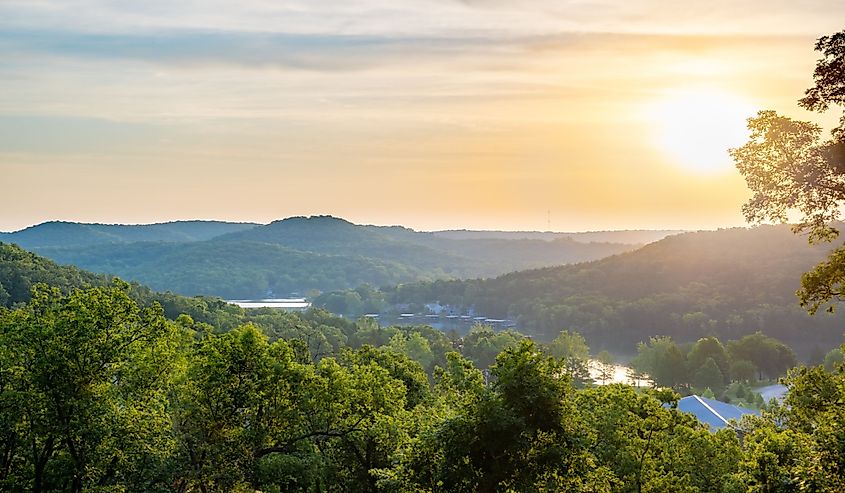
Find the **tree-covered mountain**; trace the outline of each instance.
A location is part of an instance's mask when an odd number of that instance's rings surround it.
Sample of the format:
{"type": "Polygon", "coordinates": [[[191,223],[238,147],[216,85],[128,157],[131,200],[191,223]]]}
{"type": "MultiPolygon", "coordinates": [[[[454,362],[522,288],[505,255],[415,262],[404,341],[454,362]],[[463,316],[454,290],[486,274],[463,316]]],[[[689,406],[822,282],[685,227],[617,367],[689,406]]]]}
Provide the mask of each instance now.
{"type": "Polygon", "coordinates": [[[141,242],[187,242],[207,240],[221,235],[255,227],[254,223],[236,223],[216,221],[179,221],[163,223],[140,225],[106,224],[94,224],[58,221],[51,221],[10,233],[0,233],[0,241],[17,244],[27,249],[34,250],[47,247],[65,247],[74,246],[79,247],[105,244],[141,242]]]}
{"type": "Polygon", "coordinates": [[[550,239],[452,239],[397,226],[389,227],[356,225],[342,219],[327,216],[295,217],[263,225],[191,222],[141,226],[110,226],[63,223],[48,223],[5,236],[6,241],[13,241],[61,263],[72,264],[91,271],[110,274],[149,285],[158,290],[168,290],[187,295],[205,294],[235,298],[262,297],[270,294],[283,296],[295,292],[303,294],[313,289],[324,291],[350,288],[365,284],[379,286],[434,279],[491,277],[516,270],[592,260],[636,248],[628,243],[585,243],[566,238],[550,239]]]}
{"type": "Polygon", "coordinates": [[[401,263],[423,270],[440,270],[457,275],[463,275],[482,268],[474,259],[462,258],[445,251],[432,248],[422,242],[413,240],[417,235],[425,237],[426,233],[419,233],[403,228],[399,231],[393,228],[383,228],[371,226],[360,226],[339,218],[328,216],[316,216],[314,217],[293,217],[243,231],[222,236],[215,239],[216,243],[250,243],[277,245],[300,251],[326,255],[338,255],[348,257],[361,257],[401,263]]]}
{"type": "Polygon", "coordinates": [[[359,256],[322,254],[298,250],[275,244],[258,243],[251,241],[234,241],[230,242],[196,242],[184,244],[142,242],[125,245],[100,245],[84,248],[42,248],[38,252],[61,263],[77,265],[96,272],[106,272],[148,285],[154,289],[163,291],[167,290],[186,295],[200,294],[221,296],[231,299],[266,296],[273,293],[284,295],[295,292],[303,294],[312,289],[322,290],[354,286],[364,283],[384,285],[448,276],[443,271],[433,268],[426,271],[416,267],[392,261],[359,256]]]}
{"type": "Polygon", "coordinates": [[[680,341],[693,341],[707,334],[730,339],[760,331],[786,341],[805,351],[812,345],[828,346],[840,342],[845,319],[837,314],[811,317],[799,306],[795,293],[802,275],[828,254],[825,246],[809,247],[805,238],[793,235],[788,226],[763,226],[751,229],[741,228],[683,234],[669,237],[634,251],[587,263],[517,272],[486,280],[441,280],[400,285],[380,292],[389,304],[422,304],[436,301],[465,309],[474,308],[476,313],[493,318],[509,318],[517,320],[521,329],[543,340],[552,340],[563,328],[578,331],[594,346],[625,350],[653,335],[669,335],[680,341]]]}
{"type": "Polygon", "coordinates": [[[77,288],[103,286],[108,283],[107,277],[90,273],[71,266],[61,266],[52,261],[13,245],[0,243],[0,306],[8,307],[18,303],[24,303],[29,301],[32,287],[36,284],[43,283],[57,288],[64,292],[77,288]]]}
{"type": "Polygon", "coordinates": [[[297,250],[336,255],[352,255],[389,260],[413,266],[423,270],[439,270],[455,277],[484,277],[527,268],[578,262],[600,258],[633,248],[640,244],[610,243],[581,243],[568,238],[536,239],[515,238],[511,239],[496,238],[454,239],[441,236],[438,232],[420,232],[400,226],[357,225],[342,219],[329,216],[294,217],[251,229],[218,237],[214,241],[249,241],[282,245],[297,250]]]}

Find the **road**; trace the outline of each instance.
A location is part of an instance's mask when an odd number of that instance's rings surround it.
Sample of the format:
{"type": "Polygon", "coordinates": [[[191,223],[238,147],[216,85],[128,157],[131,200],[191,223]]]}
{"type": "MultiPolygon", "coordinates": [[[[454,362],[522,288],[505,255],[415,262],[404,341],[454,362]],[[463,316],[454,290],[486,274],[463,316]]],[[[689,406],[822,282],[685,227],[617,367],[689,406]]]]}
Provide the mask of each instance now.
{"type": "Polygon", "coordinates": [[[775,398],[779,400],[782,400],[786,393],[788,389],[783,385],[777,384],[767,386],[754,389],[754,391],[761,394],[765,402],[768,402],[775,398]]]}

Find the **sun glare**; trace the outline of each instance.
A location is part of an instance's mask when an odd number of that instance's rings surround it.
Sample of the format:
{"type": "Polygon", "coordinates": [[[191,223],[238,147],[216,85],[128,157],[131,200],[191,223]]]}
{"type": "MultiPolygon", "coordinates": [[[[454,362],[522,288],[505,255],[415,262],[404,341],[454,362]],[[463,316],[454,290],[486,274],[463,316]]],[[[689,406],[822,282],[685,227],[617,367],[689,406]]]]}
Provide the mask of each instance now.
{"type": "Polygon", "coordinates": [[[701,173],[721,173],[731,170],[733,166],[727,149],[742,145],[747,138],[746,118],[752,116],[755,110],[750,103],[737,96],[728,93],[709,90],[690,90],[676,91],[655,102],[648,112],[655,123],[656,145],[666,154],[672,162],[690,171],[701,173]]]}

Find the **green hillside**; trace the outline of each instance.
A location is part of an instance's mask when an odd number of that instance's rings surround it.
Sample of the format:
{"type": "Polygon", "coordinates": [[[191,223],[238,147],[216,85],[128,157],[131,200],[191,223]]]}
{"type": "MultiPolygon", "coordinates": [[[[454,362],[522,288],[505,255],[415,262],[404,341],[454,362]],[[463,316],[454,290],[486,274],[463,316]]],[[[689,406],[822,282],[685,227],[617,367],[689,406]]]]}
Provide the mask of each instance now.
{"type": "Polygon", "coordinates": [[[72,266],[60,266],[54,262],[22,249],[14,245],[0,243],[0,306],[8,307],[18,303],[25,303],[29,301],[32,286],[39,283],[46,283],[63,291],[67,292],[74,288],[102,286],[107,284],[109,280],[105,277],[86,272],[72,266]]]}
{"type": "Polygon", "coordinates": [[[101,244],[128,243],[143,241],[184,242],[201,241],[225,234],[251,228],[257,225],[250,223],[235,223],[216,221],[180,221],[142,225],[102,224],[92,224],[58,221],[51,221],[10,233],[0,233],[0,241],[17,244],[31,250],[50,247],[89,246],[101,244]]]}
{"type": "Polygon", "coordinates": [[[800,276],[827,255],[827,246],[809,247],[804,237],[793,235],[787,226],[765,226],[752,229],[734,229],[689,233],[669,237],[634,251],[588,263],[516,272],[488,280],[440,281],[406,284],[387,290],[384,294],[390,304],[419,304],[436,301],[470,309],[487,317],[516,319],[521,329],[544,340],[553,339],[561,329],[574,329],[585,335],[592,345],[625,350],[653,335],[669,335],[680,341],[693,341],[705,334],[733,338],[759,330],[798,346],[835,344],[841,340],[845,319],[839,315],[810,317],[801,308],[794,293],[798,289],[800,276]]]}
{"type": "Polygon", "coordinates": [[[592,260],[635,248],[628,243],[585,243],[566,238],[548,240],[486,238],[457,240],[405,228],[356,225],[342,219],[326,216],[288,218],[265,225],[193,222],[140,226],[112,226],[65,223],[47,223],[5,236],[8,241],[14,241],[60,263],[71,264],[95,272],[115,275],[153,287],[186,295],[201,294],[241,298],[302,294],[314,289],[324,291],[350,288],[365,284],[378,286],[437,279],[490,277],[517,270],[592,260]]]}
{"type": "Polygon", "coordinates": [[[443,271],[433,269],[426,271],[396,262],[350,255],[345,256],[315,253],[297,250],[278,245],[244,241],[225,242],[196,242],[185,244],[140,242],[126,245],[101,245],[85,248],[54,248],[40,249],[39,253],[63,263],[77,265],[96,272],[106,272],[148,285],[154,289],[163,291],[167,290],[186,295],[212,295],[233,298],[261,297],[273,293],[307,292],[312,289],[324,290],[356,286],[363,283],[386,285],[446,275],[443,271]]]}
{"type": "Polygon", "coordinates": [[[364,257],[402,263],[423,270],[439,270],[462,277],[472,272],[478,272],[483,266],[473,259],[459,257],[446,251],[435,249],[412,239],[417,235],[411,230],[405,230],[408,234],[384,234],[381,227],[359,226],[342,219],[329,216],[316,216],[314,217],[293,217],[247,230],[218,237],[214,242],[238,243],[243,241],[284,246],[298,251],[352,257],[364,257]]]}

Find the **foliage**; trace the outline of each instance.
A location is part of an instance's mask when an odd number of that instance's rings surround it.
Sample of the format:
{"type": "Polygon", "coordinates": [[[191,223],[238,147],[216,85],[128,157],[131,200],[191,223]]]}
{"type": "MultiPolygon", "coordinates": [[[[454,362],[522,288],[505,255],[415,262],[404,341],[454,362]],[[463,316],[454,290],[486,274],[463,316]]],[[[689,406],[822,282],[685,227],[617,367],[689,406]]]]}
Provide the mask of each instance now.
{"type": "Polygon", "coordinates": [[[842,450],[845,445],[845,416],[841,405],[845,390],[845,379],[841,373],[832,374],[819,367],[794,369],[785,381],[790,390],[782,407],[776,405],[770,419],[750,419],[743,423],[744,431],[745,452],[737,476],[738,482],[746,486],[742,491],[763,492],[838,492],[845,488],[845,479],[842,450]]]}
{"type": "Polygon", "coordinates": [[[463,338],[463,342],[462,353],[469,359],[474,362],[477,367],[482,368],[487,368],[492,366],[498,355],[504,350],[516,346],[525,337],[521,334],[511,330],[496,332],[492,327],[480,324],[476,324],[470,330],[467,336],[463,338]]]}
{"type": "Polygon", "coordinates": [[[159,306],[142,310],[127,296],[128,285],[117,282],[113,288],[99,288],[62,295],[57,289],[37,285],[29,305],[5,313],[0,321],[0,412],[6,425],[2,437],[5,462],[0,481],[6,491],[49,491],[61,489],[74,492],[97,488],[121,488],[127,491],[150,491],[166,480],[174,444],[168,413],[167,395],[173,377],[180,365],[179,347],[181,338],[176,326],[165,319],[159,306]]]}
{"type": "Polygon", "coordinates": [[[530,341],[524,341],[517,347],[507,349],[500,354],[492,371],[495,381],[490,389],[471,401],[454,418],[444,421],[423,445],[437,450],[428,456],[436,461],[417,465],[417,477],[426,477],[428,482],[422,486],[437,491],[542,491],[546,489],[570,491],[606,491],[606,482],[600,471],[594,470],[592,455],[588,452],[589,438],[583,425],[577,418],[572,396],[573,391],[566,377],[562,377],[557,360],[541,355],[530,341]],[[433,471],[424,476],[419,469],[433,471]]]}
{"type": "Polygon", "coordinates": [[[845,360],[845,356],[843,356],[843,352],[841,348],[834,348],[825,355],[823,365],[825,369],[832,372],[833,371],[840,367],[845,360]]]}
{"type": "Polygon", "coordinates": [[[790,368],[797,364],[797,359],[792,349],[780,341],[757,332],[757,333],[746,336],[739,340],[729,342],[727,348],[733,360],[743,360],[748,361],[755,365],[759,372],[761,380],[764,376],[774,379],[785,373],[790,368]]]}
{"type": "Polygon", "coordinates": [[[794,236],[788,226],[761,226],[751,229],[731,229],[679,234],[648,245],[638,250],[588,263],[546,268],[508,274],[493,279],[453,281],[443,280],[409,283],[382,289],[379,298],[389,306],[417,306],[436,301],[465,313],[470,309],[487,317],[516,320],[521,332],[541,342],[551,342],[559,335],[562,327],[582,335],[590,346],[626,354],[638,343],[656,335],[669,336],[680,343],[693,343],[702,337],[715,336],[722,340],[735,339],[758,331],[786,342],[801,352],[807,352],[814,346],[831,347],[840,343],[844,316],[840,314],[822,318],[809,316],[796,302],[795,292],[801,275],[829,253],[825,245],[808,248],[804,239],[794,236]]]}
{"type": "Polygon", "coordinates": [[[721,395],[725,387],[725,378],[713,358],[708,357],[706,361],[693,373],[692,380],[693,388],[701,390],[708,389],[715,395],[721,395]]]}
{"type": "Polygon", "coordinates": [[[734,471],[735,465],[741,454],[737,437],[729,430],[713,434],[708,431],[692,417],[666,408],[654,397],[637,393],[629,386],[615,384],[586,390],[577,394],[576,403],[595,434],[594,450],[598,466],[610,469],[617,480],[613,492],[666,491],[688,492],[693,491],[718,491],[734,471]]]}
{"type": "Polygon", "coordinates": [[[564,370],[569,376],[576,387],[582,387],[592,381],[589,372],[590,349],[582,336],[576,332],[571,332],[563,330],[547,347],[547,350],[550,355],[560,360],[564,370]]]}
{"type": "Polygon", "coordinates": [[[29,302],[32,289],[36,284],[45,283],[66,293],[74,288],[81,287],[106,286],[110,282],[106,276],[99,276],[68,266],[60,266],[51,261],[12,245],[0,243],[0,306],[10,307],[18,303],[29,302]]]}
{"type": "MultiPolygon", "coordinates": [[[[198,300],[172,298],[208,320],[237,321],[236,327],[225,331],[184,314],[171,321],[153,300],[134,301],[138,288],[119,282],[113,286],[63,292],[55,288],[37,287],[29,304],[0,312],[0,420],[11,425],[0,429],[0,489],[7,491],[301,491],[305,492],[448,491],[575,491],[608,492],[651,491],[733,491],[748,485],[754,491],[841,491],[843,375],[818,368],[792,371],[787,405],[745,427],[743,449],[732,430],[712,434],[690,416],[670,409],[679,396],[664,390],[639,392],[623,384],[576,390],[566,368],[566,358],[554,358],[520,335],[477,326],[468,345],[454,344],[442,333],[427,327],[377,328],[369,318],[353,323],[317,310],[298,315],[267,311],[234,311],[198,300]],[[500,347],[487,379],[458,349],[485,355],[500,347]]],[[[642,346],[642,360],[686,371],[688,360],[707,353],[703,366],[717,375],[710,382],[722,382],[714,355],[722,345],[714,339],[683,350],[668,338],[657,338],[642,346]]],[[[555,354],[584,356],[589,351],[578,336],[569,332],[559,339],[555,354]]],[[[776,347],[769,339],[754,336],[725,350],[730,364],[736,348],[776,347]]],[[[752,400],[754,394],[744,384],[732,384],[725,395],[752,400]]]]}
{"type": "Polygon", "coordinates": [[[673,388],[677,389],[688,384],[686,357],[670,337],[652,337],[648,344],[640,343],[637,348],[638,354],[630,364],[644,373],[648,374],[657,386],[673,388]]]}
{"type": "MultiPolygon", "coordinates": [[[[807,232],[811,243],[832,241],[839,236],[839,226],[835,223],[840,217],[840,211],[845,202],[845,112],[840,120],[840,126],[832,131],[832,140],[821,141],[821,127],[812,123],[793,120],[770,111],[761,111],[755,118],[749,118],[750,140],[740,148],[731,150],[731,155],[754,195],[742,209],[749,222],[771,221],[786,222],[790,212],[796,212],[802,217],[794,227],[795,232],[807,232]]],[[[814,85],[799,102],[804,108],[816,111],[826,111],[831,105],[842,106],[845,101],[843,90],[845,83],[845,30],[833,35],[819,38],[815,48],[824,55],[817,63],[814,73],[814,85]]],[[[798,292],[802,303],[812,314],[825,305],[832,312],[835,306],[829,302],[842,299],[842,286],[845,281],[845,246],[841,246],[829,254],[828,258],[802,277],[802,289],[798,292]]]]}
{"type": "MultiPolygon", "coordinates": [[[[167,290],[186,295],[206,294],[236,299],[343,289],[368,284],[377,286],[441,278],[490,276],[521,269],[591,260],[633,249],[631,244],[579,242],[568,238],[551,239],[453,239],[399,227],[387,228],[357,225],[329,216],[294,217],[264,225],[211,222],[181,222],[139,226],[66,223],[47,223],[14,233],[0,235],[0,240],[18,243],[54,260],[144,283],[158,290],[167,290]]],[[[356,316],[379,310],[378,304],[361,304],[352,293],[323,298],[320,304],[337,312],[356,316]]]]}
{"type": "Polygon", "coordinates": [[[692,375],[696,372],[711,358],[722,375],[724,382],[730,381],[730,370],[729,355],[717,337],[710,336],[698,340],[692,347],[687,355],[688,370],[692,375]]]}

